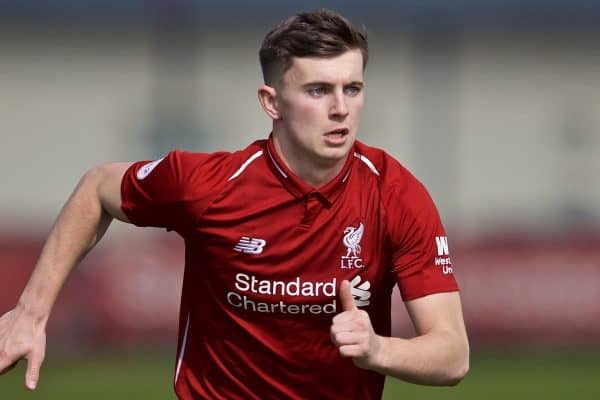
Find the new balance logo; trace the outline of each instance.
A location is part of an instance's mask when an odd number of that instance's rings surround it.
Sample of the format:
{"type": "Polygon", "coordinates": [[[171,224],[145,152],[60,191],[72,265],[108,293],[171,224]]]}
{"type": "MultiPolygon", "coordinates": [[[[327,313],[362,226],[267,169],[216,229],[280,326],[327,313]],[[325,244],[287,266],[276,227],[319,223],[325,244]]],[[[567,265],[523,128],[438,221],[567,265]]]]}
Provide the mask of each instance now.
{"type": "Polygon", "coordinates": [[[435,237],[437,248],[437,252],[438,256],[448,256],[449,252],[448,241],[446,236],[437,236],[435,237]]]}
{"type": "Polygon", "coordinates": [[[369,305],[371,296],[370,287],[371,286],[369,281],[365,281],[361,283],[361,278],[359,274],[350,281],[351,291],[354,301],[357,307],[369,305]]]}
{"type": "Polygon", "coordinates": [[[266,241],[262,239],[256,238],[251,238],[243,236],[237,244],[232,248],[236,251],[251,254],[261,254],[265,245],[266,245],[266,241]]]}

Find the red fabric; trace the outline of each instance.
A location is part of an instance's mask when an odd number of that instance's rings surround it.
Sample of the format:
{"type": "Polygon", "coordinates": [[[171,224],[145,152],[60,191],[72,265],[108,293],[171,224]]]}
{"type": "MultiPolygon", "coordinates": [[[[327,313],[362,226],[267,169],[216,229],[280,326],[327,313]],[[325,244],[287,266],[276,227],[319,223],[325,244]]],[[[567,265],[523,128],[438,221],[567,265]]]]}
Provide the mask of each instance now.
{"type": "Polygon", "coordinates": [[[133,223],[144,226],[160,226],[178,231],[186,241],[186,259],[180,316],[178,352],[181,365],[176,370],[175,390],[180,399],[206,398],[211,399],[375,399],[381,397],[385,376],[355,367],[351,360],[342,358],[330,340],[329,331],[332,317],[339,311],[336,293],[342,279],[351,280],[356,304],[369,313],[376,333],[390,335],[390,299],[393,286],[398,282],[405,299],[412,299],[432,293],[458,290],[453,275],[436,263],[439,251],[436,241],[445,234],[433,203],[420,183],[398,163],[385,153],[357,142],[341,172],[328,184],[318,190],[309,187],[291,172],[277,156],[270,141],[262,140],[239,152],[207,154],[172,152],[147,173],[137,173],[150,165],[148,161],[135,163],[127,172],[122,183],[123,209],[133,223]]]}

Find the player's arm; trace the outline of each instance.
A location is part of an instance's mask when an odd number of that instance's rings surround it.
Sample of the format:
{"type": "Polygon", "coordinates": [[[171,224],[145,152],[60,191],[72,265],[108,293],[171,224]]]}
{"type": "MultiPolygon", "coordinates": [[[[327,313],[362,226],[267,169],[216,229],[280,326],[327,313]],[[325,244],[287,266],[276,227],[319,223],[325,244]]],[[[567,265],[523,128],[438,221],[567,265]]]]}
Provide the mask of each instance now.
{"type": "Polygon", "coordinates": [[[459,382],[467,373],[469,368],[469,345],[462,313],[459,292],[449,292],[429,295],[405,303],[416,330],[417,336],[410,339],[405,339],[389,337],[381,337],[381,347],[379,357],[373,368],[380,372],[409,382],[430,385],[453,385],[459,382]]]}
{"type": "Polygon", "coordinates": [[[95,245],[105,233],[113,218],[128,222],[127,217],[121,209],[121,181],[127,168],[132,163],[113,163],[97,167],[87,172],[82,178],[59,214],[43,248],[31,276],[14,309],[0,317],[0,373],[8,371],[20,358],[27,358],[26,386],[31,390],[36,387],[39,376],[39,370],[45,355],[45,327],[51,311],[60,290],[70,272],[95,245]]]}
{"type": "Polygon", "coordinates": [[[380,336],[374,333],[368,314],[354,305],[349,285],[344,282],[340,290],[340,298],[344,311],[335,317],[331,329],[332,342],[338,346],[341,356],[352,357],[357,366],[410,382],[427,385],[455,385],[467,374],[469,367],[469,346],[461,309],[459,292],[437,293],[406,302],[406,306],[418,335],[410,339],[380,336]]]}

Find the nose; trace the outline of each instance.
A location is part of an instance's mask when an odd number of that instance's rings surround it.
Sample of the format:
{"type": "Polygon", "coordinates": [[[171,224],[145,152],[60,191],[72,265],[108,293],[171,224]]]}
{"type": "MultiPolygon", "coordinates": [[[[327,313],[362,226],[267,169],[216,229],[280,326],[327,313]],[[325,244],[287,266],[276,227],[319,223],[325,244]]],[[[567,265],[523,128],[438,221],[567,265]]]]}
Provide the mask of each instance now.
{"type": "Polygon", "coordinates": [[[348,109],[345,96],[343,90],[339,91],[336,91],[333,97],[333,101],[331,106],[330,113],[332,117],[346,117],[348,114],[348,109]]]}

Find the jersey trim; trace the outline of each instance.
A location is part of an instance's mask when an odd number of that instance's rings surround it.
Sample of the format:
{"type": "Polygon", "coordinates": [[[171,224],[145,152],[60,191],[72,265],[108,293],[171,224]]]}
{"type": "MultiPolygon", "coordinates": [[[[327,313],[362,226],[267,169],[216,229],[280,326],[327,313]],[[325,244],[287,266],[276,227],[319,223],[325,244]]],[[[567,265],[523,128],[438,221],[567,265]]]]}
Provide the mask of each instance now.
{"type": "Polygon", "coordinates": [[[380,174],[373,164],[367,157],[356,152],[354,152],[354,156],[356,157],[366,164],[372,172],[378,176],[380,176],[380,174]]]}
{"type": "Polygon", "coordinates": [[[185,330],[180,354],[178,359],[175,376],[175,380],[174,382],[176,386],[177,382],[179,375],[185,351],[186,344],[189,327],[190,317],[190,313],[188,312],[185,330]]]}
{"type": "Polygon", "coordinates": [[[278,164],[277,162],[272,155],[271,152],[267,146],[267,152],[273,163],[279,172],[283,177],[287,179],[288,177],[287,175],[278,164]]]}
{"type": "Polygon", "coordinates": [[[247,159],[234,174],[229,177],[228,181],[230,181],[238,177],[255,159],[259,157],[263,154],[263,150],[259,150],[247,159]]]}
{"type": "Polygon", "coordinates": [[[349,169],[348,171],[342,180],[343,183],[345,183],[350,174],[351,171],[349,169]]]}

